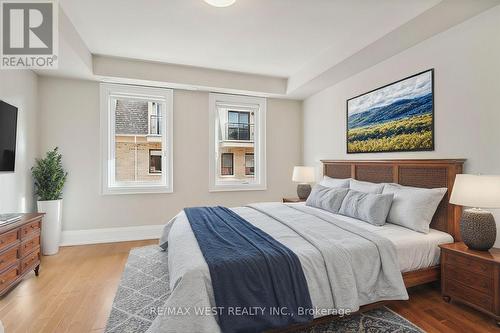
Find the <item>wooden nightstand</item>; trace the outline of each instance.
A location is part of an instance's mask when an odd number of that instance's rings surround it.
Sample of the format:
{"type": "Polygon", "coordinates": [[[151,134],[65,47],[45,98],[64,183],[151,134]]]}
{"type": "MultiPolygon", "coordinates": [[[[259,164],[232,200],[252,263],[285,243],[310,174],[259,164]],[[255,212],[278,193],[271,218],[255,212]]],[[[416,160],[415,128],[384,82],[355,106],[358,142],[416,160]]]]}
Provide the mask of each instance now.
{"type": "Polygon", "coordinates": [[[450,244],[440,245],[441,249],[441,287],[443,299],[448,302],[452,300],[468,305],[491,316],[495,319],[498,326],[500,326],[500,249],[494,248],[488,251],[479,251],[471,250],[463,243],[450,244]]]}
{"type": "Polygon", "coordinates": [[[305,199],[301,199],[297,197],[293,197],[295,198],[282,198],[282,202],[285,203],[293,203],[304,202],[307,200],[305,199]]]}

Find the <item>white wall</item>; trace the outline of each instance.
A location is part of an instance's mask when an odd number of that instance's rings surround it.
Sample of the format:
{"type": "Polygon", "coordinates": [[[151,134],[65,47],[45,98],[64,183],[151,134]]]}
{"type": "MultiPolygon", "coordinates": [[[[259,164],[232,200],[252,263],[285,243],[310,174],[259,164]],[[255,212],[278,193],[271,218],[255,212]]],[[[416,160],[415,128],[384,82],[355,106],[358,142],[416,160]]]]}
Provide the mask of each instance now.
{"type": "Polygon", "coordinates": [[[186,206],[219,204],[231,207],[257,201],[281,200],[282,196],[294,196],[296,186],[291,181],[292,167],[302,162],[302,105],[299,101],[268,99],[267,122],[267,171],[268,191],[257,191],[208,193],[208,92],[174,90],[174,194],[117,195],[109,196],[100,196],[99,125],[99,86],[97,82],[39,77],[41,145],[43,152],[55,146],[59,146],[63,155],[63,163],[69,173],[68,182],[64,193],[63,230],[73,230],[163,224],[186,206]]]}
{"type": "Polygon", "coordinates": [[[38,153],[37,138],[37,110],[38,106],[37,97],[37,77],[33,72],[26,70],[0,70],[0,99],[8,103],[18,107],[17,140],[15,172],[0,172],[0,213],[27,212],[34,210],[33,185],[30,169],[38,153]]]}
{"type": "MultiPolygon", "coordinates": [[[[500,94],[500,5],[455,27],[421,43],[387,60],[314,95],[304,101],[304,164],[319,166],[319,159],[362,159],[421,158],[450,158],[459,157],[468,158],[464,170],[469,173],[500,174],[500,108],[498,102],[500,94]],[[345,147],[346,107],[347,99],[386,84],[430,68],[435,68],[435,152],[360,154],[347,156],[345,147]]],[[[496,245],[500,247],[500,211],[496,210],[495,215],[499,231],[496,245]]]]}

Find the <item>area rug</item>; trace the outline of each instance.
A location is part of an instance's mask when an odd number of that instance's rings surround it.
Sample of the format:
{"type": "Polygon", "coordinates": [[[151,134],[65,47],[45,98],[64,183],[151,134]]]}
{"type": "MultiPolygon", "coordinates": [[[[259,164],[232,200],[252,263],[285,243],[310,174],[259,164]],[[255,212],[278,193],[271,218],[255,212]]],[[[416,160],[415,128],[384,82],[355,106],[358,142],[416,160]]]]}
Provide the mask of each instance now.
{"type": "MultiPolygon", "coordinates": [[[[145,333],[156,316],[156,311],[151,310],[163,307],[165,300],[170,296],[169,281],[169,274],[167,264],[168,252],[160,250],[157,245],[131,249],[112,307],[105,333],[145,333]]],[[[381,308],[349,316],[313,326],[306,329],[298,330],[299,333],[353,332],[390,333],[423,333],[424,331],[386,307],[381,308]]]]}

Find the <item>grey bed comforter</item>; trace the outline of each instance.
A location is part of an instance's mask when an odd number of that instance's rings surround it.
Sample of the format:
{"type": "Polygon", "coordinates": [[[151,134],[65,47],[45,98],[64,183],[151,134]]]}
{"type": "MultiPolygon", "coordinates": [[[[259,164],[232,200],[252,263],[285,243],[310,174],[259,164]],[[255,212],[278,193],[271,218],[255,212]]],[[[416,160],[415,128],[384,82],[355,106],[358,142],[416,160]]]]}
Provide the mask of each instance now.
{"type": "MultiPolygon", "coordinates": [[[[360,306],[384,300],[407,300],[408,296],[398,265],[397,254],[393,244],[387,239],[352,225],[348,225],[316,209],[301,205],[287,205],[279,203],[261,203],[232,209],[241,217],[270,235],[293,251],[298,257],[305,275],[312,303],[315,310],[314,316],[319,317],[329,314],[355,312],[360,306]]],[[[169,248],[168,264],[170,275],[170,285],[172,293],[150,328],[148,332],[220,332],[215,311],[211,311],[217,306],[214,299],[209,270],[185,215],[182,211],[165,226],[160,242],[160,246],[169,248]]]]}

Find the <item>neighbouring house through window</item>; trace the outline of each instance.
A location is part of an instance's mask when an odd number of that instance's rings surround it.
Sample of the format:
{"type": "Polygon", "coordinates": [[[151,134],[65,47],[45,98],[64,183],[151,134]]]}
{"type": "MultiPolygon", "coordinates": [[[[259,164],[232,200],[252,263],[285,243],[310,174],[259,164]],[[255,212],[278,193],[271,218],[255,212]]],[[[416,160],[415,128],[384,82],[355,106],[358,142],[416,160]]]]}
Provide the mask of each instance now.
{"type": "Polygon", "coordinates": [[[172,192],[172,91],[168,89],[141,87],[112,84],[101,84],[101,115],[103,146],[103,193],[107,194],[165,192],[172,192]]]}
{"type": "Polygon", "coordinates": [[[248,190],[265,189],[266,185],[265,154],[265,128],[266,102],[265,98],[219,94],[210,94],[210,191],[237,190],[248,190]]]}

